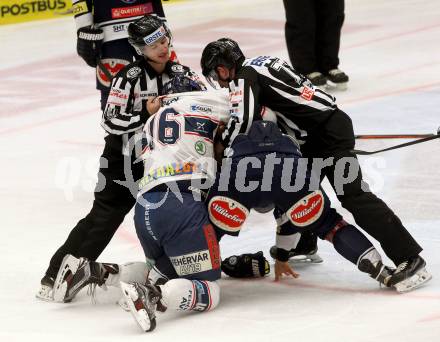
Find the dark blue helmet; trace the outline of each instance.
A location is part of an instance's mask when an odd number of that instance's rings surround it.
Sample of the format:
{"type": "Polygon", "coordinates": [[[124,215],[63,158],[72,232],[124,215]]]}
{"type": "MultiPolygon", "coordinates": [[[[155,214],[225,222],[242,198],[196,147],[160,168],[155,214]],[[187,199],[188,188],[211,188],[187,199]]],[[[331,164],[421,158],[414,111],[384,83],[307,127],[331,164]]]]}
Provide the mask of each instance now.
{"type": "Polygon", "coordinates": [[[196,91],[200,91],[205,90],[200,83],[184,75],[179,74],[171,78],[168,82],[164,84],[163,89],[163,95],[186,92],[196,91]]]}

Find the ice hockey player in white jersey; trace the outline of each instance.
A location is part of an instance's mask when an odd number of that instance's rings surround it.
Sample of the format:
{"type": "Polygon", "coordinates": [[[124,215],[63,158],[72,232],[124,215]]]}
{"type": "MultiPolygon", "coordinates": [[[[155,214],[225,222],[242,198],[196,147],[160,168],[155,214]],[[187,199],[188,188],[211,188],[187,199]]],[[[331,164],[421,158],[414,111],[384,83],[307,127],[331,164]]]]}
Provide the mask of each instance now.
{"type": "MultiPolygon", "coordinates": [[[[218,305],[220,298],[220,289],[216,282],[221,276],[221,262],[219,245],[213,228],[209,220],[207,210],[203,200],[203,183],[214,181],[215,176],[214,149],[213,141],[217,130],[221,121],[225,122],[229,119],[228,92],[223,91],[203,92],[198,91],[189,93],[175,94],[162,99],[164,106],[147,121],[144,129],[147,135],[147,143],[142,155],[145,167],[144,176],[139,183],[140,190],[135,210],[135,224],[137,233],[146,256],[150,281],[145,282],[139,281],[139,275],[131,280],[124,276],[120,285],[128,306],[142,330],[151,332],[156,326],[155,310],[203,311],[212,310],[218,305]]],[[[114,284],[115,272],[109,272],[106,264],[67,256],[64,261],[54,287],[54,297],[60,301],[70,301],[81,288],[91,283],[106,284],[103,274],[114,284]]],[[[189,78],[184,77],[179,80],[172,80],[165,91],[170,92],[201,89],[198,83],[189,78]]]]}
{"type": "Polygon", "coordinates": [[[142,156],[144,160],[144,175],[139,184],[139,198],[144,193],[162,184],[176,181],[191,180],[193,184],[211,180],[215,178],[216,166],[214,158],[213,140],[220,121],[227,122],[229,118],[228,93],[223,90],[182,93],[165,97],[162,101],[166,104],[157,114],[149,118],[144,129],[149,143],[144,149],[142,156]]]}

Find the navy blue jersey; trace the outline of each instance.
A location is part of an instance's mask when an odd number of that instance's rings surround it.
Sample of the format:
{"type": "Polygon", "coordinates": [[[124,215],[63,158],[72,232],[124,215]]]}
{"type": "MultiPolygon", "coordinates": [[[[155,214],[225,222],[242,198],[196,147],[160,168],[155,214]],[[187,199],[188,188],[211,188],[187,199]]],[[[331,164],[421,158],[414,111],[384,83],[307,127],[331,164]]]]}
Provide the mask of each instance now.
{"type": "MultiPolygon", "coordinates": [[[[100,62],[113,77],[124,67],[135,60],[139,57],[132,46],[128,42],[128,25],[132,22],[147,14],[153,13],[166,22],[163,8],[160,0],[72,0],[74,15],[77,29],[84,27],[91,26],[102,29],[104,34],[104,39],[101,47],[100,62]]],[[[98,66],[96,69],[97,83],[97,88],[102,91],[102,107],[105,105],[110,87],[110,80],[104,71],[98,66]]],[[[178,61],[175,53],[171,45],[171,61],[178,61]]]]}
{"type": "MultiPolygon", "coordinates": [[[[203,202],[195,200],[191,191],[176,193],[169,189],[162,191],[153,191],[144,193],[138,200],[135,209],[135,227],[147,260],[154,261],[156,268],[169,279],[182,278],[193,280],[204,280],[215,281],[219,279],[221,274],[220,263],[220,250],[214,229],[210,223],[206,208],[203,202]]],[[[188,189],[189,182],[179,182],[183,189],[184,183],[188,189]]]]}
{"type": "Polygon", "coordinates": [[[159,17],[164,18],[164,11],[160,0],[72,0],[73,8],[77,29],[83,27],[92,25],[103,29],[104,33],[104,42],[120,39],[124,39],[128,37],[127,30],[128,24],[141,17],[146,14],[156,13],[159,17]]]}

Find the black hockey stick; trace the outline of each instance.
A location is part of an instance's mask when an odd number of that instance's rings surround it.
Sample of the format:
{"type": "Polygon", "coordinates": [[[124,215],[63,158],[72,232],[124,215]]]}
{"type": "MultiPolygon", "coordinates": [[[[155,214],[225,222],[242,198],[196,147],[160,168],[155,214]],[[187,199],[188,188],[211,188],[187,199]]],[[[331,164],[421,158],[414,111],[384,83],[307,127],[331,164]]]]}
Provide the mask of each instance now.
{"type": "Polygon", "coordinates": [[[104,65],[100,59],[97,59],[97,64],[98,66],[109,80],[110,84],[112,84],[111,83],[113,76],[104,65]]]}
{"type": "Polygon", "coordinates": [[[435,135],[436,134],[365,134],[363,135],[355,135],[355,139],[415,139],[431,137],[435,135]]]}
{"type": "Polygon", "coordinates": [[[440,131],[439,133],[430,135],[430,136],[405,143],[397,145],[387,148],[379,150],[373,151],[353,150],[351,151],[354,153],[358,155],[369,155],[376,154],[382,152],[388,151],[405,147],[417,144],[436,139],[440,138],[440,131]]]}

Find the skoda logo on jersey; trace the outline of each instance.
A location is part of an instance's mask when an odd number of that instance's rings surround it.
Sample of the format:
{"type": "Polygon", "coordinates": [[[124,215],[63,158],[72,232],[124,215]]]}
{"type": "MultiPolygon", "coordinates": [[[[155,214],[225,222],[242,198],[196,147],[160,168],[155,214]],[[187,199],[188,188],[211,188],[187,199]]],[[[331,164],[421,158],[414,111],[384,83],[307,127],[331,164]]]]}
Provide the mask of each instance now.
{"type": "Polygon", "coordinates": [[[121,0],[123,3],[132,4],[136,2],[138,0],[121,0]]]}
{"type": "Polygon", "coordinates": [[[165,36],[166,32],[165,28],[162,26],[155,31],[143,39],[146,45],[151,45],[153,44],[160,39],[165,36]]]}
{"type": "Polygon", "coordinates": [[[198,105],[199,104],[195,104],[190,106],[190,110],[193,112],[211,113],[212,113],[212,107],[208,106],[198,105]]]}
{"type": "Polygon", "coordinates": [[[195,144],[195,150],[198,154],[203,155],[206,153],[206,144],[202,141],[197,141],[195,144]]]}

